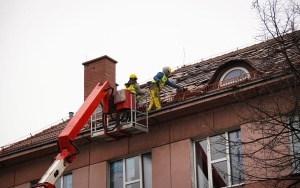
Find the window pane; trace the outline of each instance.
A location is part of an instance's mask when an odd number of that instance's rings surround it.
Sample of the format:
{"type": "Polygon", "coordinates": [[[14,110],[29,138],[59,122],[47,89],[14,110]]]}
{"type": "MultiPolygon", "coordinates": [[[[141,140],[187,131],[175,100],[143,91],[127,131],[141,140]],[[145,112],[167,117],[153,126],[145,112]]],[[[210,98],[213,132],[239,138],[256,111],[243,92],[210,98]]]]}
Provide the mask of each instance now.
{"type": "Polygon", "coordinates": [[[221,82],[221,86],[225,86],[231,84],[233,84],[240,81],[245,80],[251,76],[249,75],[247,69],[240,67],[235,67],[225,72],[222,76],[220,80],[221,82]]]}
{"type": "Polygon", "coordinates": [[[293,119],[293,123],[292,125],[295,130],[293,131],[292,132],[292,137],[293,155],[294,153],[293,160],[294,166],[296,171],[299,171],[300,169],[300,163],[299,159],[300,155],[300,127],[299,116],[295,116],[293,119]]]}
{"type": "Polygon", "coordinates": [[[139,163],[139,157],[137,156],[134,157],[126,159],[125,164],[126,169],[125,170],[126,178],[126,182],[138,179],[140,178],[139,163]]]}
{"type": "Polygon", "coordinates": [[[295,129],[295,131],[293,133],[293,147],[294,153],[299,153],[300,151],[300,128],[299,117],[295,116],[293,119],[293,126],[295,129]]]}
{"type": "Polygon", "coordinates": [[[214,187],[223,187],[228,185],[228,176],[227,161],[224,161],[220,162],[212,164],[212,169],[213,183],[214,187]]]}
{"type": "Polygon", "coordinates": [[[55,186],[57,188],[62,188],[62,184],[61,186],[62,182],[62,178],[61,177],[56,181],[55,186]]]}
{"type": "Polygon", "coordinates": [[[123,163],[121,159],[120,161],[118,161],[111,163],[110,168],[110,188],[122,188],[123,186],[123,163]]]}
{"type": "Polygon", "coordinates": [[[195,144],[196,158],[196,170],[197,182],[198,188],[207,188],[208,186],[208,179],[207,156],[207,144],[206,140],[202,140],[204,141],[198,142],[195,144]]]}
{"type": "Polygon", "coordinates": [[[237,131],[229,133],[229,137],[230,141],[229,143],[230,147],[230,153],[231,171],[231,180],[233,185],[235,184],[239,184],[244,182],[244,181],[243,162],[241,149],[242,147],[241,142],[240,131],[237,131]]]}
{"type": "Polygon", "coordinates": [[[152,162],[151,153],[147,153],[147,154],[142,155],[143,171],[143,180],[144,188],[152,188],[152,162]]]}
{"type": "Polygon", "coordinates": [[[212,136],[210,140],[211,152],[211,159],[214,160],[224,158],[226,157],[226,143],[225,134],[221,134],[223,135],[218,135],[213,137],[212,136]]]}
{"type": "Polygon", "coordinates": [[[63,178],[63,188],[72,188],[72,174],[67,174],[69,175],[65,175],[63,178]]]}
{"type": "Polygon", "coordinates": [[[245,74],[247,73],[240,69],[235,69],[231,71],[224,77],[223,81],[224,80],[225,81],[226,80],[240,76],[244,74],[245,74]]]}
{"type": "Polygon", "coordinates": [[[137,183],[133,183],[133,184],[126,185],[126,188],[140,188],[140,185],[138,181],[137,183]]]}

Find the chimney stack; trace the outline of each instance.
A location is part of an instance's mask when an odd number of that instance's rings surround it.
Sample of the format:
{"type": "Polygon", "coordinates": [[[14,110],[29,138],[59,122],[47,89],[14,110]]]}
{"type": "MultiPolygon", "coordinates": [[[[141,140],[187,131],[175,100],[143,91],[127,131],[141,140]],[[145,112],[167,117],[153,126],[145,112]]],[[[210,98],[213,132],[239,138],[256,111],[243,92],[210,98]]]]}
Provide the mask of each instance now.
{"type": "Polygon", "coordinates": [[[84,66],[84,100],[88,97],[91,92],[96,86],[100,81],[102,84],[106,81],[108,81],[113,88],[114,86],[115,92],[116,90],[116,65],[117,61],[113,59],[106,55],[105,55],[98,58],[82,63],[84,66]]]}

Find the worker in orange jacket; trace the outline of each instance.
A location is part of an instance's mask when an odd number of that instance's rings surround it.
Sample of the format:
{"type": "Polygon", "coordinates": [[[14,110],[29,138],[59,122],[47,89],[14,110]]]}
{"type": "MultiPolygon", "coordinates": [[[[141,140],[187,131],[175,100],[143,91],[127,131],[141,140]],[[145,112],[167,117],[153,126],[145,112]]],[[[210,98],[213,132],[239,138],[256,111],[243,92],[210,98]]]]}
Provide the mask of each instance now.
{"type": "Polygon", "coordinates": [[[150,92],[150,105],[149,103],[148,111],[151,111],[153,107],[153,105],[156,109],[157,110],[161,109],[160,92],[162,88],[166,85],[170,86],[171,87],[176,88],[183,91],[185,89],[167,79],[171,72],[171,68],[169,67],[163,67],[162,72],[158,72],[154,77],[152,82],[151,82],[149,86],[150,92]]]}

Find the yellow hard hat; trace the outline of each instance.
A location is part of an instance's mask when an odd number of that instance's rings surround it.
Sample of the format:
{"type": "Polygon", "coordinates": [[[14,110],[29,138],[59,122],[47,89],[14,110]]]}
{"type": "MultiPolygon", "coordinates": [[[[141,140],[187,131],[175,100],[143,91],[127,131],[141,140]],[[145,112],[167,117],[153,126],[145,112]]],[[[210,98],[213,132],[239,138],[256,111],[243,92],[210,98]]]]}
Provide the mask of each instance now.
{"type": "Polygon", "coordinates": [[[171,68],[169,67],[163,67],[163,73],[167,75],[169,75],[171,72],[171,68]]]}
{"type": "Polygon", "coordinates": [[[137,78],[136,74],[130,74],[129,78],[132,79],[137,79],[137,78]]]}

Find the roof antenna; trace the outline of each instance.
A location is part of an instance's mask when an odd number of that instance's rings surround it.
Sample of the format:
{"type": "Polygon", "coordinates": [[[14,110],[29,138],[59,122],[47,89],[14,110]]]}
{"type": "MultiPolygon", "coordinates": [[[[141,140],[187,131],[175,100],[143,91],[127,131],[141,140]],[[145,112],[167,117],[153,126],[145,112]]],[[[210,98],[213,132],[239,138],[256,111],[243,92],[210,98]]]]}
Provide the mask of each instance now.
{"type": "Polygon", "coordinates": [[[185,49],[183,45],[183,65],[185,65],[185,49]]]}

